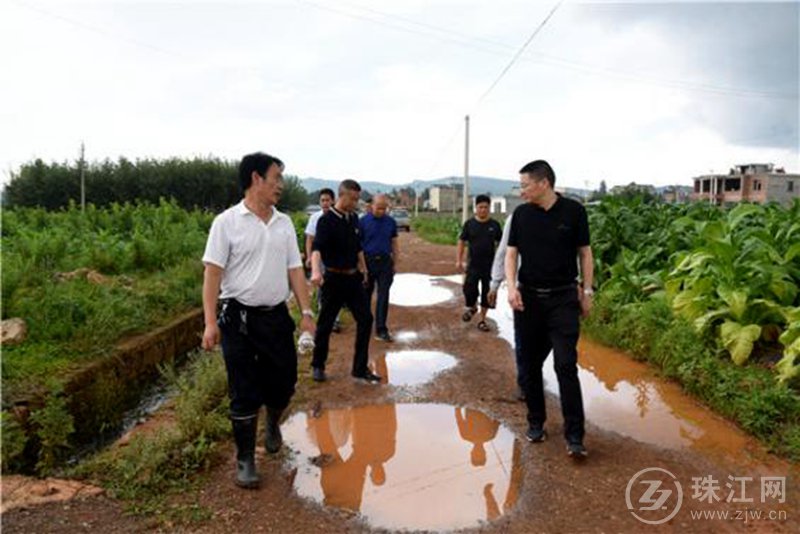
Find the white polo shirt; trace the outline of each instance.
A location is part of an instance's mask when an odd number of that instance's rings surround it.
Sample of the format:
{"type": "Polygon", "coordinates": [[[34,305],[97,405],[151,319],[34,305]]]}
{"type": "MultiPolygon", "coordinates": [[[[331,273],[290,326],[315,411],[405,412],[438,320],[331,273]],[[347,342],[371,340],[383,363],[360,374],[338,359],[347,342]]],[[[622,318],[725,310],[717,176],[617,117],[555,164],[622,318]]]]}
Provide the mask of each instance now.
{"type": "Polygon", "coordinates": [[[273,306],[287,300],[290,294],[287,269],[302,267],[302,263],[294,227],[290,218],[273,207],[273,214],[267,224],[248,209],[243,201],[216,216],[212,224],[202,262],[217,265],[223,269],[220,298],[233,298],[248,306],[273,306]]]}
{"type": "Polygon", "coordinates": [[[319,211],[315,212],[310,216],[307,224],[305,230],[305,234],[309,236],[314,237],[316,233],[316,229],[318,221],[324,213],[322,209],[319,211]]]}

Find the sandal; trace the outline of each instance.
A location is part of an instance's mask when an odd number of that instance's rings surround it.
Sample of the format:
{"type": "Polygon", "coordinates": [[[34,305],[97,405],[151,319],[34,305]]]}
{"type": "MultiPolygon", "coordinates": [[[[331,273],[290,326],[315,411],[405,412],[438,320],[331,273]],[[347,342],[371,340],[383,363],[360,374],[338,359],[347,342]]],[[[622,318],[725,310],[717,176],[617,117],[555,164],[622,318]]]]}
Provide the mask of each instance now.
{"type": "Polygon", "coordinates": [[[477,311],[477,308],[468,308],[464,313],[462,316],[462,321],[467,322],[469,322],[474,315],[477,311]]]}
{"type": "Polygon", "coordinates": [[[484,332],[489,332],[490,328],[488,324],[487,324],[485,320],[481,320],[477,325],[478,329],[484,332]]]}

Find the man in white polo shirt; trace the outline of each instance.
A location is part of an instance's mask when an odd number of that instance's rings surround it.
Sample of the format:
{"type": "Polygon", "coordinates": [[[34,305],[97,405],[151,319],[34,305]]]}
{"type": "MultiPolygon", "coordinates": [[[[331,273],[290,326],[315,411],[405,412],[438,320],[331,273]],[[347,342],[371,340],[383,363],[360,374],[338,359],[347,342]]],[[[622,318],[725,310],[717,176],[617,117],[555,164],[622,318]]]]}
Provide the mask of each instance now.
{"type": "Polygon", "coordinates": [[[247,488],[259,487],[260,481],[255,464],[255,445],[258,409],[266,405],[266,450],[272,453],[278,452],[282,443],[279,421],[294,392],[297,378],[297,358],[293,334],[295,326],[286,306],[290,286],[302,311],[301,329],[314,333],[315,327],[309,303],[309,294],[294,228],[290,218],[276,209],[283,187],[283,162],[262,152],[244,156],[239,167],[239,178],[245,199],[214,218],[203,258],[205,266],[203,297],[205,328],[202,345],[205,350],[210,350],[221,341],[227,372],[230,401],[230,413],[237,450],[236,485],[247,488]]]}
{"type": "MultiPolygon", "coordinates": [[[[328,213],[335,200],[335,194],[331,188],[324,188],[319,191],[319,202],[320,210],[314,213],[310,216],[304,232],[305,234],[305,246],[306,260],[305,267],[309,272],[312,268],[312,254],[313,243],[316,233],[317,223],[322,216],[328,213]]],[[[336,316],[332,332],[337,333],[341,332],[340,314],[336,316]]],[[[321,291],[317,290],[317,299],[318,309],[321,309],[321,291]]],[[[324,265],[323,267],[323,275],[324,273],[324,265]]]]}

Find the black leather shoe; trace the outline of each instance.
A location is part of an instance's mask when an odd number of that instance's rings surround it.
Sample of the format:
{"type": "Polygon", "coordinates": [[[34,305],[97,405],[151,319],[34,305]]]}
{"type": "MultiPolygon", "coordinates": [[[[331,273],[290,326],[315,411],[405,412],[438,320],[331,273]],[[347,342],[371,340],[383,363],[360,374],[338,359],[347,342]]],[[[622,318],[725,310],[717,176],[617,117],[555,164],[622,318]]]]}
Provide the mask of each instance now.
{"type": "Polygon", "coordinates": [[[528,441],[534,443],[540,443],[545,441],[547,437],[547,433],[542,427],[536,426],[530,426],[525,436],[528,441]]]}
{"type": "Polygon", "coordinates": [[[375,339],[380,341],[389,342],[393,342],[394,340],[393,336],[388,332],[384,332],[382,333],[376,334],[375,339]]]}
{"type": "Polygon", "coordinates": [[[575,459],[583,459],[587,457],[588,453],[586,449],[582,443],[578,441],[574,441],[567,444],[567,454],[571,457],[575,459]]]}
{"type": "Polygon", "coordinates": [[[278,452],[282,445],[282,436],[279,423],[283,412],[283,410],[275,410],[267,407],[265,434],[265,447],[268,452],[273,454],[278,452]]]}
{"type": "Polygon", "coordinates": [[[380,384],[382,377],[367,370],[364,374],[353,374],[353,377],[358,380],[362,381],[369,384],[380,384]]]}
{"type": "Polygon", "coordinates": [[[327,380],[327,377],[324,369],[315,367],[312,370],[312,379],[317,382],[323,382],[327,380]]]}

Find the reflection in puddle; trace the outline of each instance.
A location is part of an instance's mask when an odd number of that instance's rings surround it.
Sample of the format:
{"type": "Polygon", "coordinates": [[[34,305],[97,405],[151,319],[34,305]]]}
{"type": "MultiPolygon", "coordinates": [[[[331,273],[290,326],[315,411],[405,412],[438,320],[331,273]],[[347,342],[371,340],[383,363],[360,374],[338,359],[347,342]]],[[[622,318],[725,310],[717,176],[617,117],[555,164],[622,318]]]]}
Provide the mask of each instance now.
{"type": "Polygon", "coordinates": [[[403,273],[395,274],[390,293],[390,304],[401,306],[427,306],[442,303],[452,299],[455,295],[452,290],[445,286],[439,284],[438,278],[423,274],[403,273]]]}
{"type": "Polygon", "coordinates": [[[509,511],[517,501],[521,478],[520,447],[509,430],[479,411],[436,404],[388,404],[325,411],[316,419],[305,413],[294,415],[284,426],[284,439],[298,453],[295,459],[298,467],[295,486],[299,494],[324,504],[360,512],[372,526],[393,529],[447,530],[475,526],[481,521],[494,519],[509,511]]]}
{"type": "Polygon", "coordinates": [[[435,375],[456,365],[457,361],[453,356],[439,351],[411,350],[387,352],[385,356],[376,358],[376,372],[386,380],[389,384],[401,386],[412,386],[422,384],[431,380],[435,375]]]}
{"type": "Polygon", "coordinates": [[[393,334],[395,342],[404,343],[411,343],[420,339],[420,336],[418,332],[410,331],[399,331],[393,334]]]}
{"type": "MultiPolygon", "coordinates": [[[[729,423],[715,416],[700,406],[684,393],[678,385],[656,379],[653,372],[646,364],[632,360],[622,352],[581,339],[579,343],[579,373],[587,421],[591,423],[642,442],[675,449],[689,446],[710,450],[722,450],[733,458],[739,458],[752,441],[729,423]]],[[[514,347],[513,314],[508,304],[506,290],[504,286],[498,294],[497,309],[489,311],[489,317],[497,322],[499,335],[514,347]]],[[[545,362],[543,372],[546,390],[558,396],[558,384],[551,355],[545,362]]]]}

